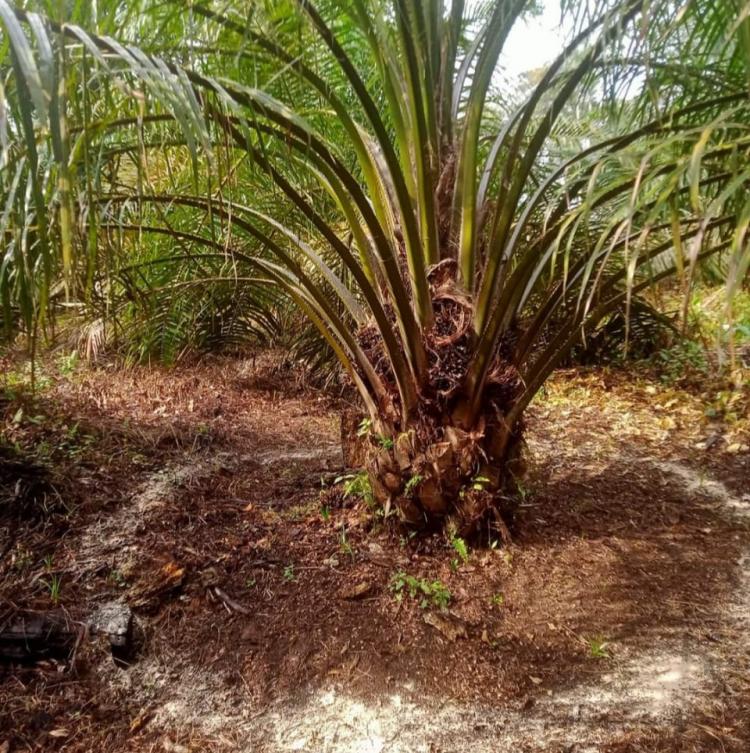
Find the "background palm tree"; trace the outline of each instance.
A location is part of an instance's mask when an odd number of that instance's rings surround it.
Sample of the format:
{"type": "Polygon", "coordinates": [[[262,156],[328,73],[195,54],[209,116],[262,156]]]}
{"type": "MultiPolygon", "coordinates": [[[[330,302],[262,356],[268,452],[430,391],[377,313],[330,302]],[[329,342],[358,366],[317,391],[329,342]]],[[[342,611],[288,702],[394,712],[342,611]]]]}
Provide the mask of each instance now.
{"type": "Polygon", "coordinates": [[[503,528],[520,461],[524,411],[547,377],[587,330],[629,304],[640,291],[674,273],[688,282],[701,260],[720,253],[726,260],[731,289],[744,279],[748,266],[748,6],[733,0],[691,2],[677,13],[674,2],[630,0],[568,4],[577,30],[521,101],[493,94],[499,57],[515,23],[534,6],[525,0],[497,0],[477,6],[457,0],[350,0],[343,2],[280,0],[268,3],[156,2],[77,4],[69,17],[41,3],[47,19],[0,2],[6,38],[1,118],[5,253],[0,280],[7,322],[16,311],[33,343],[49,322],[51,301],[120,307],[139,293],[132,276],[178,261],[184,277],[156,287],[163,301],[218,283],[242,290],[259,328],[270,326],[269,312],[280,290],[306,313],[344,365],[362,398],[369,482],[376,502],[414,526],[449,520],[461,534],[503,528]]]}

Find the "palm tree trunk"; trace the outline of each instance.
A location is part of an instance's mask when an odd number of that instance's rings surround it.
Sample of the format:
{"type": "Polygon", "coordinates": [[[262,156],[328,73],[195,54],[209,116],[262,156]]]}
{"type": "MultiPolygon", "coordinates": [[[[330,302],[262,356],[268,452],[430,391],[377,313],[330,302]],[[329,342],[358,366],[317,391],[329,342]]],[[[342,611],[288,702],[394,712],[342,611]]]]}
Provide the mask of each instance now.
{"type": "Polygon", "coordinates": [[[500,427],[494,417],[484,416],[477,431],[469,432],[450,424],[437,427],[431,422],[425,422],[390,439],[372,434],[360,439],[352,432],[355,422],[350,418],[342,421],[342,427],[349,427],[341,436],[349,448],[344,455],[361,461],[367,473],[374,500],[387,514],[394,512],[405,526],[416,529],[436,529],[448,527],[462,537],[507,538],[517,496],[517,481],[524,472],[522,455],[523,431],[520,425],[511,433],[500,427]]]}

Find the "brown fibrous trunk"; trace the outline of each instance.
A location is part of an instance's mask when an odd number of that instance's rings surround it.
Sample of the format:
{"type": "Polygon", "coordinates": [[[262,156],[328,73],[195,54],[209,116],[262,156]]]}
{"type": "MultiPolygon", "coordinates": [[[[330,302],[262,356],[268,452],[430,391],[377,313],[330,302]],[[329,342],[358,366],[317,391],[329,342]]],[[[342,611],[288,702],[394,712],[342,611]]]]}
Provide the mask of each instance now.
{"type": "Polygon", "coordinates": [[[445,426],[439,437],[427,444],[422,443],[414,430],[398,434],[392,445],[370,437],[365,450],[365,465],[375,501],[382,509],[396,513],[403,524],[418,529],[448,526],[461,537],[473,537],[485,534],[490,538],[506,538],[514,506],[516,481],[523,472],[520,432],[504,438],[501,456],[494,454],[486,437],[451,426],[445,426]]]}

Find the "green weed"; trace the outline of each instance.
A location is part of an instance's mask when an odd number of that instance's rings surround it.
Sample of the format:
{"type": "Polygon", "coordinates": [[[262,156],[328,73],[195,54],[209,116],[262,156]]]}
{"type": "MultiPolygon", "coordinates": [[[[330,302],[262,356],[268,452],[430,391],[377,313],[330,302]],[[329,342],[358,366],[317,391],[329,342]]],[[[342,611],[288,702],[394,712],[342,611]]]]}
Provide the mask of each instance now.
{"type": "Polygon", "coordinates": [[[357,437],[365,437],[371,432],[373,423],[371,418],[364,418],[360,423],[357,430],[357,437]]]}
{"type": "Polygon", "coordinates": [[[706,375],[709,371],[709,364],[704,346],[700,343],[687,339],[681,339],[670,347],[659,351],[655,357],[656,363],[661,373],[661,381],[667,384],[674,384],[680,381],[688,374],[706,375]]]}
{"type": "Polygon", "coordinates": [[[110,571],[107,580],[112,584],[120,588],[125,588],[127,585],[127,581],[122,572],[116,569],[110,571]]]}
{"type": "Polygon", "coordinates": [[[49,592],[50,599],[54,605],[58,605],[61,595],[62,578],[58,575],[53,575],[47,580],[41,580],[46,586],[49,592]]]}
{"type": "Polygon", "coordinates": [[[343,482],[343,495],[345,499],[351,496],[363,499],[371,507],[374,503],[374,497],[371,484],[367,473],[363,471],[359,473],[342,476],[336,478],[334,483],[338,484],[343,482]]]}
{"type": "Polygon", "coordinates": [[[31,361],[27,361],[21,368],[7,370],[3,375],[2,386],[8,397],[12,399],[27,391],[37,392],[35,393],[43,392],[49,388],[52,384],[52,379],[42,371],[38,363],[33,367],[31,361]]]}
{"type": "MultiPolygon", "coordinates": [[[[359,423],[357,430],[357,436],[361,438],[368,436],[372,433],[373,427],[373,421],[369,418],[365,418],[359,423]]],[[[382,434],[377,434],[375,438],[379,446],[385,449],[392,449],[394,445],[393,439],[382,434]]]]}
{"type": "Polygon", "coordinates": [[[347,538],[345,526],[342,524],[339,540],[339,549],[341,553],[352,558],[354,557],[354,552],[352,547],[347,538]]]}
{"type": "Polygon", "coordinates": [[[420,607],[425,609],[431,606],[444,609],[448,606],[452,597],[450,592],[444,584],[439,580],[430,581],[423,578],[417,578],[400,571],[393,574],[390,584],[390,589],[398,602],[402,601],[405,594],[413,599],[418,599],[420,607]]]}
{"type": "Polygon", "coordinates": [[[491,483],[489,478],[481,475],[476,475],[469,481],[468,485],[461,489],[459,493],[459,497],[462,498],[470,491],[475,491],[480,492],[485,490],[487,486],[491,483]]]}
{"type": "Polygon", "coordinates": [[[380,434],[376,437],[378,443],[381,448],[389,450],[393,448],[394,444],[393,439],[384,435],[380,434]]]}
{"type": "Polygon", "coordinates": [[[404,495],[408,497],[412,496],[412,495],[421,482],[425,479],[421,474],[415,474],[408,479],[405,485],[404,490],[404,495]]]}
{"type": "Polygon", "coordinates": [[[598,659],[605,659],[610,657],[607,649],[609,645],[608,641],[602,636],[595,636],[588,639],[587,643],[591,657],[598,659]]]}
{"type": "Polygon", "coordinates": [[[59,357],[57,363],[58,369],[63,376],[70,376],[75,370],[79,361],[79,356],[77,351],[72,351],[67,355],[63,355],[59,357]]]}
{"type": "Polygon", "coordinates": [[[450,541],[452,547],[459,556],[461,563],[467,563],[469,559],[469,549],[464,539],[459,537],[453,536],[450,541]]]}

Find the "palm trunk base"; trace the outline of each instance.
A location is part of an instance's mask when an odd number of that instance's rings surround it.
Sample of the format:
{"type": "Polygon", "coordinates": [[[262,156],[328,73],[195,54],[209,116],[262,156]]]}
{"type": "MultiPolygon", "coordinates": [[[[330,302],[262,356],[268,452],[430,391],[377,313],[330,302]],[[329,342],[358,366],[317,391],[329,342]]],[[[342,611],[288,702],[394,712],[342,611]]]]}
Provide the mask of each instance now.
{"type": "Polygon", "coordinates": [[[428,530],[447,528],[464,538],[507,539],[518,495],[517,480],[524,474],[521,430],[506,436],[491,432],[480,437],[452,426],[444,427],[432,441],[422,441],[415,430],[398,435],[394,440],[373,436],[357,438],[353,419],[342,418],[342,437],[347,465],[361,467],[366,470],[375,502],[387,515],[396,514],[403,525],[411,529],[428,530]]]}

